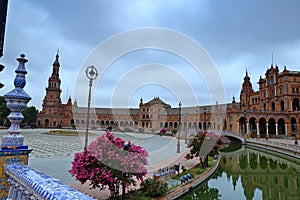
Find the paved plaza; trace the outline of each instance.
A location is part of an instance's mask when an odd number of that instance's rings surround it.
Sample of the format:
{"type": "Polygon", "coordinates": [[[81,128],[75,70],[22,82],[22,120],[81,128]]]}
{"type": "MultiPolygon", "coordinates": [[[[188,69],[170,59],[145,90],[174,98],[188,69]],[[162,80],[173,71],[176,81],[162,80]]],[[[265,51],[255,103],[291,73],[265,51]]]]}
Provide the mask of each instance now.
{"type": "MultiPolygon", "coordinates": [[[[83,151],[84,145],[85,134],[73,135],[51,135],[49,129],[25,129],[21,131],[24,138],[24,144],[33,149],[29,157],[29,166],[53,177],[59,179],[66,184],[71,184],[78,183],[68,172],[72,165],[71,163],[75,153],[83,151]]],[[[167,166],[170,164],[175,162],[182,154],[186,149],[183,139],[181,142],[181,154],[176,153],[177,149],[177,139],[174,137],[161,137],[157,135],[134,133],[115,133],[116,136],[122,138],[127,141],[130,141],[138,145],[140,145],[149,152],[149,172],[153,172],[163,165],[167,166]]],[[[89,141],[95,140],[96,137],[104,133],[103,131],[91,131],[89,135],[89,141]]],[[[1,137],[6,134],[6,130],[0,130],[1,137]]],[[[83,133],[85,131],[79,131],[83,133]]]]}

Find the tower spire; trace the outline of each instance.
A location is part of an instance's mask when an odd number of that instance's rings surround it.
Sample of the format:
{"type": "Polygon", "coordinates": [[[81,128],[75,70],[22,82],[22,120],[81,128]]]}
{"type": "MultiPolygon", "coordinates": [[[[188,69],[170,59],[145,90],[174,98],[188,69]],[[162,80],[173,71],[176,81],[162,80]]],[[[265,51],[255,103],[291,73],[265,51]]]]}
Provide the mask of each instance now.
{"type": "Polygon", "coordinates": [[[58,58],[59,60],[59,48],[57,51],[56,58],[53,64],[53,66],[57,66],[60,67],[60,64],[58,58]]]}
{"type": "Polygon", "coordinates": [[[250,76],[249,78],[247,67],[246,68],[246,74],[244,78],[244,81],[249,81],[250,80],[250,76]]]}

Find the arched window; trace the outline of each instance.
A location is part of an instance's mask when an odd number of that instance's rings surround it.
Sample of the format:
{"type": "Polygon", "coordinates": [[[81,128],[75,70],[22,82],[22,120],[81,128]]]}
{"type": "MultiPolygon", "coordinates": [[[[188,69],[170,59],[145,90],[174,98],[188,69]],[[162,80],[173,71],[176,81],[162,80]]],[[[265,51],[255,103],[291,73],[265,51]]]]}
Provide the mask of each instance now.
{"type": "Polygon", "coordinates": [[[292,102],[292,107],[293,111],[299,110],[299,105],[300,107],[299,103],[299,99],[298,98],[294,98],[292,102]]]}
{"type": "Polygon", "coordinates": [[[168,128],[168,122],[165,122],[165,128],[168,128]]]}
{"type": "Polygon", "coordinates": [[[284,101],[282,101],[280,102],[281,106],[281,111],[284,111],[284,101]]]}
{"type": "Polygon", "coordinates": [[[275,111],[275,102],[272,102],[271,106],[272,104],[272,111],[275,111]]]}
{"type": "Polygon", "coordinates": [[[174,122],[174,128],[177,128],[177,122],[174,122]]]}
{"type": "Polygon", "coordinates": [[[163,128],[163,122],[160,122],[160,128],[163,128]]]}

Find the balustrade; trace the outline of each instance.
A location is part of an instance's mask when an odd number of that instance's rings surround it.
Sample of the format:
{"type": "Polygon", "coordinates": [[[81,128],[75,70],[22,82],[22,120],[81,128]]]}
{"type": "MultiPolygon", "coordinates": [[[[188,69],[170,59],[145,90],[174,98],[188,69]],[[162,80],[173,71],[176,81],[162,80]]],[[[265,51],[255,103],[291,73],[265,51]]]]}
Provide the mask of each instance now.
{"type": "Polygon", "coordinates": [[[5,173],[9,176],[8,183],[10,185],[10,189],[9,194],[7,200],[13,200],[17,199],[28,200],[37,200],[41,199],[50,200],[58,199],[71,200],[92,200],[93,198],[78,191],[71,187],[64,184],[58,180],[47,175],[37,171],[25,165],[21,164],[9,164],[4,167],[5,173]]]}

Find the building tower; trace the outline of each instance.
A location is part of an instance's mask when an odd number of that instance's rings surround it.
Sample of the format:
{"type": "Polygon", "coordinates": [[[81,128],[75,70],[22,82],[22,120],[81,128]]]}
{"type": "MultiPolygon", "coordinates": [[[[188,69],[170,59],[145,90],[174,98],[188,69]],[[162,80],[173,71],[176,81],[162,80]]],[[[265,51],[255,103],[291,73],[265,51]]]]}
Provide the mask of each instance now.
{"type": "Polygon", "coordinates": [[[40,127],[54,127],[71,126],[72,116],[72,102],[71,98],[69,98],[67,104],[62,104],[61,99],[61,94],[62,90],[60,89],[61,83],[61,81],[59,77],[59,70],[60,66],[59,59],[58,51],[56,57],[56,58],[53,64],[52,73],[49,79],[48,80],[48,85],[46,88],[46,94],[43,101],[42,108],[42,112],[38,114],[37,119],[37,126],[40,127]]]}
{"type": "Polygon", "coordinates": [[[53,107],[53,112],[56,107],[61,104],[61,100],[60,96],[62,91],[61,91],[60,87],[61,81],[59,77],[59,70],[60,66],[59,61],[59,56],[57,52],[56,58],[53,64],[52,74],[51,76],[48,80],[48,86],[46,89],[46,95],[43,101],[43,110],[44,112],[47,107],[53,107]]]}
{"type": "Polygon", "coordinates": [[[253,92],[252,84],[250,80],[250,76],[249,78],[248,73],[246,69],[246,74],[244,78],[244,83],[243,81],[242,88],[240,94],[240,108],[243,109],[249,109],[250,103],[250,97],[253,92]]]}
{"type": "Polygon", "coordinates": [[[52,72],[51,76],[48,80],[48,86],[46,89],[46,95],[43,101],[42,108],[42,112],[52,117],[48,120],[50,121],[46,120],[44,126],[47,127],[54,127],[58,126],[59,122],[56,121],[60,119],[56,119],[60,114],[61,101],[60,94],[61,96],[61,91],[60,87],[61,81],[59,77],[59,67],[60,69],[59,56],[57,52],[56,58],[53,64],[52,72]]]}

